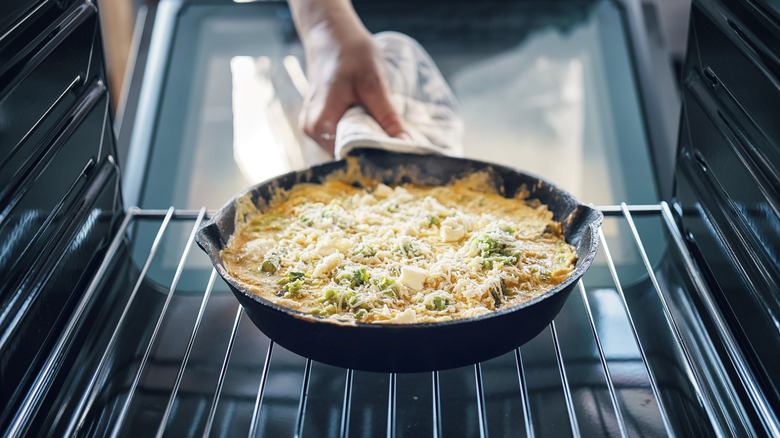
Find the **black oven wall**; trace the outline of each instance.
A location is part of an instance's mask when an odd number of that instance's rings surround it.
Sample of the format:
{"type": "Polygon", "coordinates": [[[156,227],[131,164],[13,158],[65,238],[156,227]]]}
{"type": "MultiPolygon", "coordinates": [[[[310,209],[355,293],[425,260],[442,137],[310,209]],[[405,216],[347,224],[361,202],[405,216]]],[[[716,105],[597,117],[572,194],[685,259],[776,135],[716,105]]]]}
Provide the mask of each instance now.
{"type": "Polygon", "coordinates": [[[752,374],[761,382],[762,391],[745,391],[745,398],[758,406],[766,402],[776,413],[780,407],[780,356],[776,355],[780,346],[780,200],[780,14],[765,1],[735,1],[695,0],[691,16],[691,35],[683,78],[684,106],[676,180],[677,208],[691,248],[705,273],[725,322],[744,353],[752,374]]]}
{"type": "Polygon", "coordinates": [[[0,428],[7,429],[17,425],[29,388],[46,380],[40,378],[43,367],[103,254],[110,236],[114,234],[123,210],[119,193],[119,180],[106,79],[96,6],[92,2],[71,0],[50,1],[28,0],[3,1],[0,10],[0,277],[0,399],[0,428]]]}

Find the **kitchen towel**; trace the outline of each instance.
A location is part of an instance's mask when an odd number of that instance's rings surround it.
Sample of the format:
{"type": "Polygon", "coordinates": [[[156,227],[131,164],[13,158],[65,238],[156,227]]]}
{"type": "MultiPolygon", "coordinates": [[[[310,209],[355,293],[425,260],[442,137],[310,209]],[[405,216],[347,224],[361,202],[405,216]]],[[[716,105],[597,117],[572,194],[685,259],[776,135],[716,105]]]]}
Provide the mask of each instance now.
{"type": "Polygon", "coordinates": [[[454,94],[430,56],[417,41],[407,35],[396,32],[382,32],[375,35],[375,39],[385,56],[392,102],[403,119],[411,140],[390,137],[362,106],[354,106],[347,111],[337,125],[335,145],[336,158],[342,158],[358,148],[379,148],[398,152],[415,153],[430,153],[463,156],[463,123],[458,104],[454,94]]]}

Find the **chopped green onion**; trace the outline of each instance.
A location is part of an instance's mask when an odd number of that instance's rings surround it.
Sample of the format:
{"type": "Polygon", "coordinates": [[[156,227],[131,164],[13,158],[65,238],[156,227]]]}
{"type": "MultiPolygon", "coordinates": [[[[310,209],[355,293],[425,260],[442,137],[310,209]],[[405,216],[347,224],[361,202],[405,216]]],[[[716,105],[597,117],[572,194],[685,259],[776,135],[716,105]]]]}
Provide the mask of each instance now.
{"type": "Polygon", "coordinates": [[[364,257],[372,257],[376,255],[376,250],[372,247],[368,245],[361,243],[354,249],[353,254],[356,255],[361,255],[364,257]]]}
{"type": "Polygon", "coordinates": [[[302,279],[298,279],[294,281],[285,284],[282,290],[284,292],[284,297],[299,298],[300,296],[299,292],[301,289],[304,283],[302,279]]]}
{"type": "Polygon", "coordinates": [[[337,277],[337,282],[347,285],[352,289],[354,289],[364,284],[368,283],[369,279],[369,275],[364,267],[360,267],[349,272],[345,270],[340,273],[337,277]]]}
{"type": "Polygon", "coordinates": [[[274,273],[278,270],[279,266],[279,259],[277,258],[266,258],[263,262],[261,266],[261,270],[264,272],[270,273],[274,273]]]}
{"type": "Polygon", "coordinates": [[[427,310],[435,310],[439,311],[444,310],[449,303],[449,299],[440,297],[441,296],[436,295],[426,302],[425,306],[427,310]]]}

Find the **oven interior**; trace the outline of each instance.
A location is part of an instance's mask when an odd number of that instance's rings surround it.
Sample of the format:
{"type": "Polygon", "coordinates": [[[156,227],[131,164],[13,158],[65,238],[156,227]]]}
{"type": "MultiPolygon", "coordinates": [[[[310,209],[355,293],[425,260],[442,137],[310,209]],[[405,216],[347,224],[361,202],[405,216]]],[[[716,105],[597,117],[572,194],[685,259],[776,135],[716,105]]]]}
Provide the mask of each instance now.
{"type": "Polygon", "coordinates": [[[667,71],[655,64],[656,47],[646,31],[646,12],[634,1],[497,2],[482,3],[354,2],[370,30],[398,29],[415,37],[429,50],[458,95],[467,127],[466,155],[532,170],[598,206],[606,215],[597,259],[553,323],[537,337],[509,354],[470,366],[428,373],[384,374],[336,368],[309,360],[277,346],[254,327],[192,240],[199,225],[236,192],[268,174],[256,174],[241,165],[253,157],[244,145],[256,132],[238,114],[256,116],[275,129],[267,144],[280,149],[272,173],[327,160],[293,128],[300,103],[301,53],[285,3],[163,0],[138,22],[139,56],[115,120],[107,90],[97,1],[12,0],[0,6],[0,180],[0,393],[0,425],[5,435],[158,436],[497,436],[780,436],[778,377],[780,254],[780,126],[775,122],[780,112],[780,11],[769,2],[696,0],[692,7],[686,60],[677,89],[663,87],[667,71]],[[261,112],[235,104],[237,91],[257,94],[261,112]],[[546,152],[565,157],[551,166],[546,152]]]}

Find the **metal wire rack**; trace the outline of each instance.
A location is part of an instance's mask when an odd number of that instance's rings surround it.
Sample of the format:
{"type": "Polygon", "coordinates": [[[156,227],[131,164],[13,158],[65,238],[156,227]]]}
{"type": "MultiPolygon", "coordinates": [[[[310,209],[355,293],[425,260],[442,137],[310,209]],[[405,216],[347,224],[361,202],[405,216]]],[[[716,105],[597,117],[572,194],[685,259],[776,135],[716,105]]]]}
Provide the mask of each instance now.
{"type": "Polygon", "coordinates": [[[607,219],[627,228],[644,271],[636,281],[621,281],[621,268],[612,255],[613,243],[600,231],[600,261],[612,284],[604,285],[584,277],[556,320],[534,340],[502,357],[460,369],[417,374],[380,374],[334,368],[290,353],[257,331],[230,295],[219,291],[216,272],[212,269],[202,290],[186,292],[179,285],[199,251],[192,251],[194,235],[210,212],[204,210],[153,210],[129,209],[104,259],[14,422],[11,435],[24,433],[41,413],[35,408],[46,395],[62,364],[59,359],[72,347],[82,322],[95,300],[103,300],[123,250],[134,239],[133,226],[140,221],[160,222],[155,236],[144,249],[147,259],[128,277],[133,279],[113,320],[96,336],[92,353],[71,375],[66,407],[46,417],[51,428],[67,435],[134,436],[414,436],[632,436],[690,435],[735,436],[753,432],[747,411],[756,412],[767,428],[778,424],[719,312],[666,203],[655,205],[622,205],[600,207],[607,219]],[[159,263],[156,256],[173,224],[191,227],[171,279],[163,288],[150,288],[149,270],[159,263]],[[651,263],[635,217],[659,223],[669,243],[661,259],[651,263]],[[704,329],[701,312],[714,322],[714,331],[704,329]]]}

